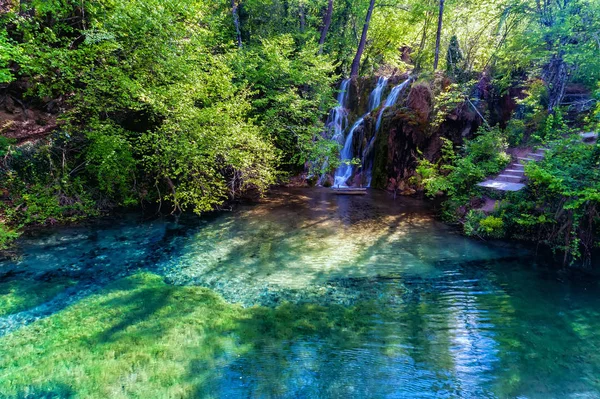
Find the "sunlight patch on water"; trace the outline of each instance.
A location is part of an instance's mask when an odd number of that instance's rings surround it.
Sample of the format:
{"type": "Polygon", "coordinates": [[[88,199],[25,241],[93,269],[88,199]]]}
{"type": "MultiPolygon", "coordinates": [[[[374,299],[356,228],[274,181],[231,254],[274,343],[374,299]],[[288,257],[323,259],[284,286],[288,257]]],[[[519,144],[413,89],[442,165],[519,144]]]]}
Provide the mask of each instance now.
{"type": "Polygon", "coordinates": [[[324,191],[320,197],[297,196],[269,201],[262,207],[253,207],[220,217],[185,237],[180,237],[176,246],[179,250],[166,256],[159,264],[163,273],[174,282],[184,284],[191,281],[217,290],[230,300],[256,304],[259,295],[257,291],[268,289],[304,289],[311,286],[324,284],[333,279],[385,276],[419,276],[432,278],[441,275],[440,262],[448,261],[493,259],[498,256],[497,252],[474,241],[469,241],[436,223],[429,214],[403,211],[388,200],[377,203],[366,201],[349,202],[347,198],[336,197],[324,191]],[[236,291],[235,295],[228,294],[228,288],[236,291]]]}

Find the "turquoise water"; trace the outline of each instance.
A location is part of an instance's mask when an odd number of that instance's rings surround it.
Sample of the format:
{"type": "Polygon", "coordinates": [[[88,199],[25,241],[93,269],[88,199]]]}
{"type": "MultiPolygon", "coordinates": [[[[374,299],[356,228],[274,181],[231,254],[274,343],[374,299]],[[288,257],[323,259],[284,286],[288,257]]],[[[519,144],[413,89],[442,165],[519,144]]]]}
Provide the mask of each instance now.
{"type": "Polygon", "coordinates": [[[425,203],[408,199],[391,200],[386,194],[374,192],[364,197],[333,196],[328,190],[279,190],[257,205],[238,206],[234,211],[198,218],[190,216],[142,222],[132,215],[83,226],[51,230],[25,239],[15,260],[0,262],[0,300],[10,292],[22,292],[23,300],[19,303],[5,301],[5,312],[0,311],[0,331],[5,337],[64,310],[123,277],[143,271],[155,273],[174,286],[196,285],[212,289],[228,301],[250,307],[278,308],[282,303],[331,309],[370,309],[350,323],[338,318],[327,331],[291,330],[279,335],[268,329],[282,326],[257,323],[265,335],[230,337],[239,348],[220,348],[193,397],[238,398],[457,398],[600,398],[600,286],[594,279],[571,281],[554,272],[528,248],[506,243],[488,243],[464,238],[450,228],[434,220],[425,203]]]}

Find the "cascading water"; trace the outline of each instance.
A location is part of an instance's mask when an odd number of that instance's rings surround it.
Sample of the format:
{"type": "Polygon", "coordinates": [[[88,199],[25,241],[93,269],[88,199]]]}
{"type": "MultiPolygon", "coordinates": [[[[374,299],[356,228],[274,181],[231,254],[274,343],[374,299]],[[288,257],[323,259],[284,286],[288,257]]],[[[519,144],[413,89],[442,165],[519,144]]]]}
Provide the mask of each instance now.
{"type": "Polygon", "coordinates": [[[388,96],[384,104],[384,106],[380,112],[376,124],[376,132],[378,132],[381,124],[383,114],[384,114],[385,110],[396,103],[399,97],[399,96],[410,83],[411,79],[408,79],[401,84],[394,87],[388,96]]]}
{"type": "Polygon", "coordinates": [[[338,106],[332,109],[326,125],[330,136],[333,140],[339,140],[342,136],[347,123],[347,110],[345,107],[348,95],[348,90],[350,79],[346,79],[341,82],[338,96],[337,98],[338,106]]]}
{"type": "Polygon", "coordinates": [[[354,131],[360,126],[361,126],[364,120],[364,117],[360,117],[352,127],[349,132],[346,138],[344,146],[340,154],[340,159],[342,160],[342,164],[338,168],[335,173],[335,178],[334,187],[345,187],[348,180],[351,176],[353,171],[352,164],[351,166],[348,162],[344,162],[344,160],[351,160],[353,157],[353,147],[352,149],[354,131]]]}
{"type": "Polygon", "coordinates": [[[376,109],[381,103],[381,99],[383,91],[387,85],[388,79],[387,77],[380,77],[375,88],[371,94],[369,98],[369,108],[368,113],[369,113],[376,109]]]}
{"type": "MultiPolygon", "coordinates": [[[[331,110],[326,125],[325,137],[332,140],[340,142],[343,137],[343,133],[347,125],[347,113],[346,105],[348,94],[348,90],[350,79],[344,79],[341,83],[337,99],[338,105],[331,110]]],[[[326,177],[324,172],[319,179],[319,184],[322,185],[326,177]]],[[[323,170],[327,170],[328,163],[328,159],[326,159],[323,166],[323,170]]]]}
{"type": "Polygon", "coordinates": [[[368,108],[368,112],[356,121],[348,133],[345,140],[343,149],[340,154],[340,158],[342,163],[335,172],[335,176],[334,187],[345,187],[353,172],[353,166],[346,162],[354,158],[353,143],[354,133],[356,129],[362,125],[366,116],[378,107],[381,103],[382,94],[388,82],[388,78],[384,77],[380,77],[375,88],[370,94],[368,108]]]}
{"type": "Polygon", "coordinates": [[[378,132],[380,128],[383,115],[386,109],[396,104],[400,95],[410,83],[413,80],[410,78],[402,83],[394,87],[386,99],[383,107],[379,113],[376,124],[374,134],[365,149],[362,155],[363,163],[363,168],[366,178],[366,186],[371,187],[373,163],[374,159],[373,148],[378,132]]]}

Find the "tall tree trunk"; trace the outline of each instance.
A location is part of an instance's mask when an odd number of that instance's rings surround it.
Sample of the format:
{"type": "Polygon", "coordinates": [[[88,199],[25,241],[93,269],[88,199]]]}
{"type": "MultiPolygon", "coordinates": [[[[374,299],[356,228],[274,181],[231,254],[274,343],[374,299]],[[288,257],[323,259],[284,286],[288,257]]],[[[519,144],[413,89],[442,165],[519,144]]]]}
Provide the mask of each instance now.
{"type": "Polygon", "coordinates": [[[352,64],[351,69],[351,78],[354,78],[358,76],[360,65],[360,61],[365,48],[368,30],[375,3],[375,0],[371,0],[367,14],[360,41],[357,52],[352,64]]]}
{"type": "Polygon", "coordinates": [[[240,23],[238,11],[238,1],[240,0],[231,0],[231,6],[234,24],[236,30],[236,34],[237,44],[239,48],[242,48],[242,41],[240,23]]]}
{"type": "Polygon", "coordinates": [[[306,14],[305,7],[303,2],[300,2],[299,7],[300,27],[301,34],[305,32],[306,24],[306,14]]]}
{"type": "Polygon", "coordinates": [[[419,45],[415,63],[415,70],[419,71],[421,67],[422,57],[423,59],[423,53],[427,37],[427,33],[431,19],[432,19],[433,15],[428,11],[425,16],[424,24],[423,29],[421,40],[419,45]]]}
{"type": "Polygon", "coordinates": [[[323,26],[319,42],[319,54],[322,54],[324,45],[328,31],[330,27],[332,19],[333,7],[334,0],[329,0],[328,5],[328,7],[325,16],[324,15],[323,26]]]}
{"type": "Polygon", "coordinates": [[[439,10],[438,23],[436,39],[435,56],[433,69],[436,71],[438,67],[439,59],[440,46],[442,26],[443,24],[443,16],[444,6],[445,0],[440,0],[439,5],[439,10]]]}

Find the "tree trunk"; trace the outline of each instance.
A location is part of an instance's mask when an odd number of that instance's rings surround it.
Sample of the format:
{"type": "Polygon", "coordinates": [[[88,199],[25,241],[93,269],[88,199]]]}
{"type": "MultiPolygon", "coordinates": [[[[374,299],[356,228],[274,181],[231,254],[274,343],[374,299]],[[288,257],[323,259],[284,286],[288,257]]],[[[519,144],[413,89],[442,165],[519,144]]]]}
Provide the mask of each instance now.
{"type": "Polygon", "coordinates": [[[301,2],[299,5],[300,28],[301,33],[303,33],[305,32],[306,24],[306,13],[304,4],[301,2]]]}
{"type": "Polygon", "coordinates": [[[445,0],[440,0],[439,5],[439,10],[438,23],[436,39],[435,56],[433,69],[436,71],[438,67],[439,59],[440,46],[442,26],[443,26],[443,18],[444,4],[445,0]]]}
{"type": "Polygon", "coordinates": [[[427,12],[425,16],[424,24],[423,29],[421,40],[419,45],[415,63],[415,70],[419,71],[421,67],[421,64],[423,56],[423,52],[425,47],[427,36],[427,32],[429,28],[430,21],[433,16],[431,13],[427,12]]]}
{"type": "Polygon", "coordinates": [[[237,44],[239,48],[242,48],[242,41],[240,23],[238,11],[238,1],[240,0],[231,0],[231,5],[234,24],[236,30],[236,34],[237,44]]]}
{"type": "Polygon", "coordinates": [[[553,56],[548,64],[544,69],[542,76],[547,88],[549,97],[548,106],[548,112],[553,113],[555,108],[559,107],[564,97],[565,88],[568,81],[569,75],[568,67],[563,58],[562,51],[558,55],[553,56]]]}
{"type": "Polygon", "coordinates": [[[375,3],[375,0],[371,0],[367,14],[360,41],[357,52],[352,64],[351,69],[351,78],[357,77],[359,73],[360,63],[361,58],[365,48],[368,30],[375,3]]]}
{"type": "Polygon", "coordinates": [[[323,22],[323,27],[321,32],[321,36],[319,42],[319,54],[322,54],[324,45],[329,28],[331,24],[332,19],[333,7],[334,0],[329,0],[328,5],[328,6],[323,22]]]}

